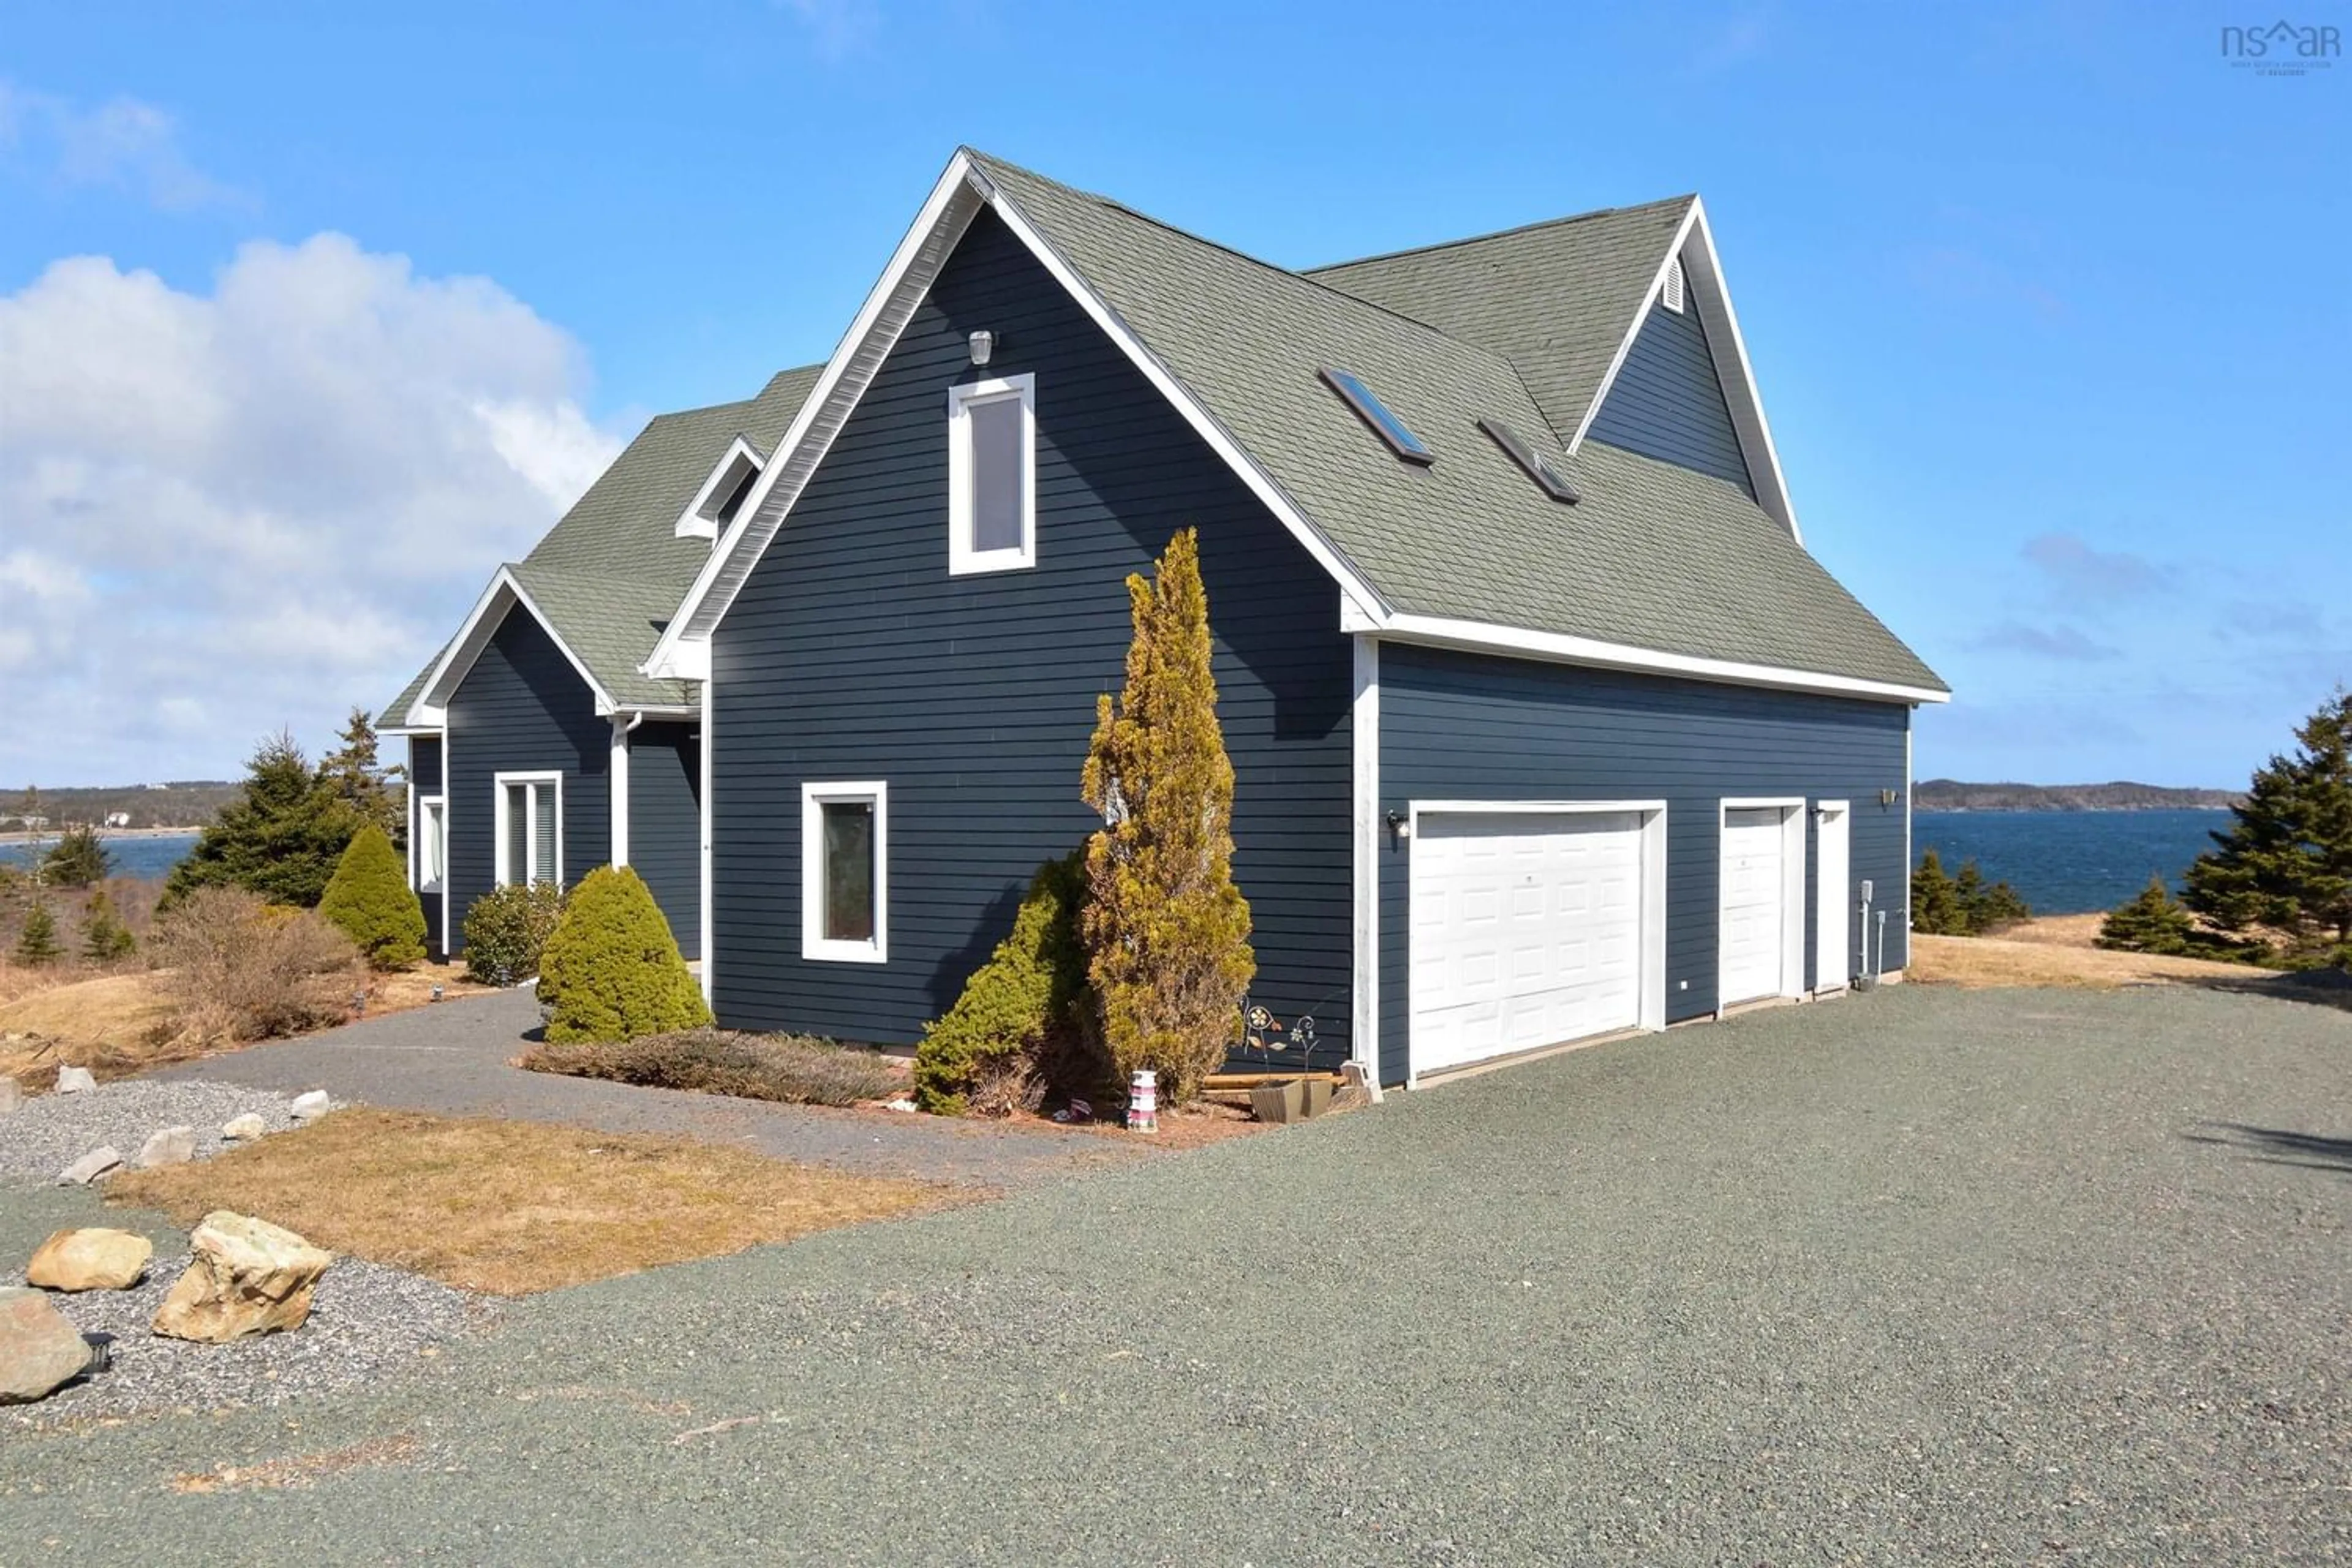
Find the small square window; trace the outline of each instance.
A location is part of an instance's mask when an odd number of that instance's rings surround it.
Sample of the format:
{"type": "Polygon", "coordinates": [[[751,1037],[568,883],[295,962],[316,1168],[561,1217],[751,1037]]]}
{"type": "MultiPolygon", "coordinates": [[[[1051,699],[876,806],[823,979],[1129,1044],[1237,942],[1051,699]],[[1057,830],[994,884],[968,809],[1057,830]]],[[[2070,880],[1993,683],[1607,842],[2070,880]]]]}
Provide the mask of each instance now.
{"type": "Polygon", "coordinates": [[[1035,564],[1034,377],[1024,374],[959,385],[950,391],[950,573],[954,575],[1026,568],[1035,564]]]}
{"type": "Polygon", "coordinates": [[[804,784],[803,823],[803,957],[828,961],[880,963],[886,961],[887,887],[887,784],[870,783],[804,784]]]}

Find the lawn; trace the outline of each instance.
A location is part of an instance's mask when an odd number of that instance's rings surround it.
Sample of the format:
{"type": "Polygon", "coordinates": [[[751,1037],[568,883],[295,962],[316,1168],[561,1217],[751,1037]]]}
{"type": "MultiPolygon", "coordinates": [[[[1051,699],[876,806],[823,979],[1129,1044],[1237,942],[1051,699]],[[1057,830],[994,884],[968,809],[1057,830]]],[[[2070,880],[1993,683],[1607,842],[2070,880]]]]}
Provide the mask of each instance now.
{"type": "Polygon", "coordinates": [[[2096,947],[2095,940],[2104,916],[2097,913],[2044,918],[2021,923],[1993,937],[1952,937],[1914,933],[1907,978],[1916,982],[1969,986],[2048,986],[2107,990],[2128,984],[2228,981],[2258,982],[2271,973],[2248,965],[2189,958],[2111,951],[2096,947]]]}
{"type": "Polygon", "coordinates": [[[188,1225],[214,1209],[228,1208],[281,1224],[329,1250],[409,1269],[461,1288],[510,1296],[565,1287],[962,1201],[967,1195],[929,1184],[845,1174],[679,1138],[599,1132],[567,1127],[352,1108],[205,1162],[119,1175],[107,1185],[109,1202],[161,1208],[188,1225]]]}

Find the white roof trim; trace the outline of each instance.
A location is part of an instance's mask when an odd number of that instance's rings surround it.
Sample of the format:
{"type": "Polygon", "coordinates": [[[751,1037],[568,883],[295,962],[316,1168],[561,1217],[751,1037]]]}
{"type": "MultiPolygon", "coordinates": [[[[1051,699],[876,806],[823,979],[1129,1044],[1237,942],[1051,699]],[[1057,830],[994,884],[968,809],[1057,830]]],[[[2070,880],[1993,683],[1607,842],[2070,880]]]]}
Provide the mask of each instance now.
{"type": "Polygon", "coordinates": [[[1349,628],[1375,631],[1381,639],[1727,684],[1916,704],[1948,702],[1949,692],[1844,676],[1670,653],[1559,634],[1537,632],[1480,622],[1413,615],[1396,615],[1377,626],[1349,628]]]}
{"type": "Polygon", "coordinates": [[[438,728],[446,720],[447,703],[492,638],[509,609],[519,604],[534,618],[591,689],[597,715],[608,715],[620,710],[619,705],[564,641],[549,617],[536,605],[509,566],[501,565],[476,604],[404,718],[407,726],[438,728]]]}
{"type": "Polygon", "coordinates": [[[981,206],[992,205],[1013,232],[1340,585],[1343,598],[1364,615],[1384,615],[1386,603],[1263,468],[984,174],[966,150],[958,150],[751,491],[642,669],[656,679],[699,679],[708,663],[682,646],[707,641],[870,383],[981,206]]]}
{"type": "MultiPolygon", "coordinates": [[[[715,521],[704,514],[704,508],[710,503],[727,474],[739,458],[749,461],[755,475],[764,468],[767,458],[743,435],[739,432],[679,515],[674,527],[674,537],[716,538],[718,530],[715,521]]],[[[751,499],[748,495],[744,503],[748,506],[751,499]]]]}
{"type": "Polygon", "coordinates": [[[1685,265],[1687,306],[1695,309],[1705,330],[1715,367],[1759,506],[1801,543],[1801,535],[1705,215],[1703,202],[1696,196],[1664,255],[1636,312],[1568,446],[1571,456],[1580,447],[1660,296],[1668,271],[1679,258],[1685,265]]]}

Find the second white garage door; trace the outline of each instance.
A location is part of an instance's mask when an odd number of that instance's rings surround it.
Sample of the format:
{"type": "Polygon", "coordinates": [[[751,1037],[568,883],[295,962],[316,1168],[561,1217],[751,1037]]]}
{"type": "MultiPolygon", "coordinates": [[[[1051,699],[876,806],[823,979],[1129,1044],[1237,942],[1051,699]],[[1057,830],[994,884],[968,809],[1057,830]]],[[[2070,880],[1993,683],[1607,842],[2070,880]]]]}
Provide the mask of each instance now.
{"type": "Polygon", "coordinates": [[[1722,824],[1721,1004],[1726,1005],[1783,994],[1788,937],[1786,807],[1727,807],[1722,824]]]}
{"type": "Polygon", "coordinates": [[[1412,1065],[1415,1074],[1636,1026],[1641,1018],[1644,852],[1641,812],[1517,814],[1448,811],[1418,816],[1411,853],[1411,1021],[1412,1065]]]}

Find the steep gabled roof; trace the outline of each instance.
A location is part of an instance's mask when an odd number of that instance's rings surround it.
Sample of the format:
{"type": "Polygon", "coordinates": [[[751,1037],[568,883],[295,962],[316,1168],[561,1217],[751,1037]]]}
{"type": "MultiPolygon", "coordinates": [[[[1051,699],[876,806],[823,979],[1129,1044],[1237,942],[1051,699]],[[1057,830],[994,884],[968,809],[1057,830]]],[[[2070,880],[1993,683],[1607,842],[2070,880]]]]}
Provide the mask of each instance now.
{"type": "Polygon", "coordinates": [[[1477,237],[1308,269],[1304,275],[1434,326],[1452,336],[1495,350],[1512,361],[1560,443],[1572,443],[1587,420],[1601,384],[1649,294],[1670,246],[1688,218],[1697,197],[1684,195],[1636,206],[1609,209],[1477,237]]]}
{"type": "MultiPolygon", "coordinates": [[[[683,707],[693,700],[690,689],[679,681],[650,679],[639,669],[709,553],[708,541],[676,535],[675,520],[740,434],[761,451],[773,450],[823,367],[807,366],[778,373],[753,398],[656,416],[524,559],[507,567],[553,637],[580,663],[593,683],[620,709],[683,707]]],[[[472,618],[383,712],[385,728],[403,728],[453,650],[477,630],[472,618]]],[[[461,679],[471,656],[451,665],[440,684],[461,679]]],[[[477,613],[505,609],[507,602],[486,595],[477,613]]]]}
{"type": "MultiPolygon", "coordinates": [[[[1473,342],[1328,282],[1258,261],[968,148],[958,154],[654,655],[654,668],[684,675],[852,409],[917,302],[976,213],[992,207],[1338,580],[1349,627],[1436,638],[1441,629],[1594,663],[1916,700],[1939,699],[1945,688],[1919,659],[1825,573],[1783,524],[1731,485],[1590,442],[1570,461],[1586,499],[1575,507],[1550,500],[1477,426],[1486,416],[1530,435],[1559,428],[1530,387],[1529,370],[1497,345],[1473,342]],[[1359,374],[1437,455],[1428,467],[1399,462],[1320,377],[1330,367],[1359,374]]],[[[1656,241],[1648,279],[1664,268],[1675,237],[1700,216],[1688,206],[1607,228],[1613,279],[1633,275],[1635,235],[1656,241]]],[[[1648,280],[1624,305],[1621,333],[1630,337],[1647,296],[1648,280]]]]}

